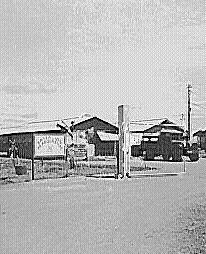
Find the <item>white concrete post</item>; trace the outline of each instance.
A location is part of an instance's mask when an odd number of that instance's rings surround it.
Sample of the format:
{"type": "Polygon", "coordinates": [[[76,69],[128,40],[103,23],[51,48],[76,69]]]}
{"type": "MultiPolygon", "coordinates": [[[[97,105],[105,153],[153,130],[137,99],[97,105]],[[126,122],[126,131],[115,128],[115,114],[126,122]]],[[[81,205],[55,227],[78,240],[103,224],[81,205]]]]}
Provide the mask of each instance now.
{"type": "Polygon", "coordinates": [[[120,105],[118,108],[118,117],[119,137],[119,174],[123,175],[122,176],[122,177],[131,175],[130,174],[130,143],[129,124],[129,106],[127,105],[120,105]]]}

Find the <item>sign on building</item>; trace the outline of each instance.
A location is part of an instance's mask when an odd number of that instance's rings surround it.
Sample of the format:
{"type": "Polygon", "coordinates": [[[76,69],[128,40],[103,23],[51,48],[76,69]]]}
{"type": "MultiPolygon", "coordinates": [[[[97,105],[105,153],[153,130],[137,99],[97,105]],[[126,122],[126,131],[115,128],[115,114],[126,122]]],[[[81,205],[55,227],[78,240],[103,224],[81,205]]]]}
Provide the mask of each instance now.
{"type": "Polygon", "coordinates": [[[130,138],[130,143],[131,147],[133,145],[140,145],[142,140],[143,134],[144,133],[131,133],[130,138]]]}
{"type": "Polygon", "coordinates": [[[73,135],[73,140],[75,144],[86,144],[88,143],[86,138],[86,134],[85,131],[79,130],[78,130],[74,132],[73,135]]]}
{"type": "Polygon", "coordinates": [[[88,144],[87,147],[87,156],[88,158],[94,156],[95,154],[95,145],[93,144],[88,144]]]}
{"type": "Polygon", "coordinates": [[[65,154],[65,138],[63,135],[51,134],[35,134],[34,138],[35,144],[34,156],[37,157],[56,156],[64,156],[65,154]]]}

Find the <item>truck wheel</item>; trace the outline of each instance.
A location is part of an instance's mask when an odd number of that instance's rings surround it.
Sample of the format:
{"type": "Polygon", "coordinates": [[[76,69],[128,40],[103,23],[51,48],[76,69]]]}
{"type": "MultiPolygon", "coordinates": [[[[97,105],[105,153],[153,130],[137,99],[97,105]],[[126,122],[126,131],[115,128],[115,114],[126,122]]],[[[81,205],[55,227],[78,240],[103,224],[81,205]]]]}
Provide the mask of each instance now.
{"type": "Polygon", "coordinates": [[[173,148],[172,149],[172,161],[179,162],[181,162],[182,161],[183,149],[180,145],[179,147],[179,144],[174,144],[173,148]]]}
{"type": "Polygon", "coordinates": [[[154,160],[154,153],[146,151],[146,153],[144,159],[147,160],[154,160]]]}
{"type": "Polygon", "coordinates": [[[179,162],[183,161],[182,160],[182,155],[181,150],[176,150],[178,151],[174,151],[172,155],[172,161],[179,162]]]}
{"type": "Polygon", "coordinates": [[[172,157],[172,161],[179,162],[183,161],[182,160],[182,156],[180,155],[173,155],[172,157]]]}
{"type": "Polygon", "coordinates": [[[189,154],[189,157],[192,162],[198,161],[199,159],[199,154],[197,153],[196,153],[189,154]]]}

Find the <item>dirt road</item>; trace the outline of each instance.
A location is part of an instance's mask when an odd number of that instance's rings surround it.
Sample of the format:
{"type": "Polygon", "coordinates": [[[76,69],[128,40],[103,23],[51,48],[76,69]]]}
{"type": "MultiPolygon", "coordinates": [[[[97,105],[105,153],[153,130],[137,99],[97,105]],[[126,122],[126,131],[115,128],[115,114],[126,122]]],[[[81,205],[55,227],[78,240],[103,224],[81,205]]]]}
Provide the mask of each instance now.
{"type": "Polygon", "coordinates": [[[43,253],[108,254],[126,254],[187,253],[191,253],[187,247],[189,241],[186,236],[180,239],[180,216],[184,216],[185,211],[197,204],[203,205],[205,201],[206,185],[206,159],[202,159],[198,162],[187,164],[187,173],[176,176],[145,178],[135,178],[118,180],[110,179],[99,179],[79,177],[73,177],[66,179],[44,180],[18,184],[11,184],[0,186],[0,252],[6,254],[43,253]]]}

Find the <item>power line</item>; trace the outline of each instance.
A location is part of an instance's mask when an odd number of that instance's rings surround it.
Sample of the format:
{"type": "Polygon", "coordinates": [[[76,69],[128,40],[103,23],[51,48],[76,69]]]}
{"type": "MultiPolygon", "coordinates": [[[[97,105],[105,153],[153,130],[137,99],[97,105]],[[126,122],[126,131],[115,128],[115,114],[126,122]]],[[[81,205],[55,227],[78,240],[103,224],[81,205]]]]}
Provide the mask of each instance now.
{"type": "Polygon", "coordinates": [[[81,117],[71,117],[71,118],[57,119],[51,120],[47,120],[33,121],[28,123],[28,124],[41,123],[45,123],[58,121],[65,120],[71,120],[76,119],[81,117]]]}
{"type": "Polygon", "coordinates": [[[193,103],[191,104],[195,106],[206,110],[206,107],[200,105],[196,103],[193,103]]]}
{"type": "Polygon", "coordinates": [[[188,127],[188,140],[190,140],[191,130],[191,88],[192,88],[191,84],[188,83],[187,88],[187,90],[188,94],[187,92],[188,107],[188,113],[187,111],[188,117],[188,123],[187,121],[188,127]]]}
{"type": "Polygon", "coordinates": [[[151,119],[137,120],[136,121],[134,120],[130,121],[130,123],[136,123],[141,122],[139,123],[144,122],[150,121],[161,120],[167,120],[167,118],[153,118],[155,119],[151,119]]]}

